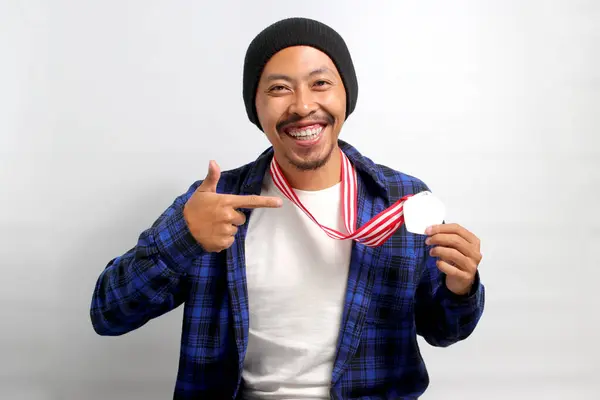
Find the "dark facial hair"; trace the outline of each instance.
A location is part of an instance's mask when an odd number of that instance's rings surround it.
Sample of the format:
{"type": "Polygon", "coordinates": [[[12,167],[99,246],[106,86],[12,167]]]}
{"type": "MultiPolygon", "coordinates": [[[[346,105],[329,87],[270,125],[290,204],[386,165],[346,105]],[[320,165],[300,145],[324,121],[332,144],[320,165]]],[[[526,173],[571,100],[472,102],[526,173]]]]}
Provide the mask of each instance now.
{"type": "MultiPolygon", "coordinates": [[[[327,125],[333,128],[335,121],[334,117],[330,114],[324,111],[321,116],[314,113],[311,113],[308,117],[304,117],[294,114],[287,119],[278,123],[275,127],[279,133],[285,126],[301,121],[310,121],[321,122],[325,121],[327,125]]],[[[331,157],[335,145],[332,143],[330,148],[327,153],[326,156],[321,159],[308,162],[298,162],[287,157],[286,158],[289,164],[290,164],[300,171],[310,171],[319,169],[327,163],[331,157]]]]}
{"type": "Polygon", "coordinates": [[[330,114],[326,112],[322,112],[321,114],[317,114],[313,113],[306,117],[303,117],[297,114],[292,114],[288,119],[281,121],[277,123],[276,128],[277,132],[281,132],[284,127],[288,125],[293,124],[299,121],[306,121],[325,122],[329,125],[333,125],[335,122],[335,118],[330,114]]]}

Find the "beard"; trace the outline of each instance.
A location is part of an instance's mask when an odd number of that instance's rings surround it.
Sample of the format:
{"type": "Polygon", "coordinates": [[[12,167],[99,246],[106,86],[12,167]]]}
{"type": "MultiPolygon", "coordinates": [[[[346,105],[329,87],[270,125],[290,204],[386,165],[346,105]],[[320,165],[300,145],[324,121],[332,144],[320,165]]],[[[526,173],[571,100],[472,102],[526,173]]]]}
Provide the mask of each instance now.
{"type": "Polygon", "coordinates": [[[335,143],[333,141],[329,146],[324,155],[316,159],[300,159],[299,161],[300,156],[293,157],[286,153],[285,157],[290,165],[291,165],[300,171],[313,171],[318,169],[324,166],[330,159],[333,153],[335,147],[335,143]]]}
{"type": "MultiPolygon", "coordinates": [[[[310,154],[310,149],[305,156],[288,150],[285,155],[287,162],[299,171],[314,171],[324,166],[328,162],[332,155],[333,151],[336,146],[336,140],[327,139],[330,140],[327,148],[321,151],[316,159],[314,154],[310,154]]],[[[318,122],[325,122],[326,126],[323,128],[328,130],[325,134],[333,134],[335,119],[331,114],[325,111],[312,114],[307,118],[303,118],[297,115],[293,115],[286,120],[281,121],[276,125],[276,130],[279,134],[285,126],[301,120],[312,120],[318,122]]]]}

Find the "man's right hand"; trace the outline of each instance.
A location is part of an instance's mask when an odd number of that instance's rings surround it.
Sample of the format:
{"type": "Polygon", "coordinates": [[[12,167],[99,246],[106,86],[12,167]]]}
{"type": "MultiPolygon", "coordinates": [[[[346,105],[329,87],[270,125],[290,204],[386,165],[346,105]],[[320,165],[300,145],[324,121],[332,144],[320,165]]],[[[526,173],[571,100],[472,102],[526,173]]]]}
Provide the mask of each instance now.
{"type": "Polygon", "coordinates": [[[243,225],[246,221],[245,215],[236,209],[243,208],[249,209],[258,208],[278,208],[282,206],[282,199],[275,197],[267,197],[255,195],[233,195],[216,193],[217,184],[220,178],[220,169],[215,161],[210,161],[207,177],[197,189],[184,206],[183,215],[190,231],[198,243],[208,252],[218,252],[228,248],[232,245],[239,226],[243,225]]]}

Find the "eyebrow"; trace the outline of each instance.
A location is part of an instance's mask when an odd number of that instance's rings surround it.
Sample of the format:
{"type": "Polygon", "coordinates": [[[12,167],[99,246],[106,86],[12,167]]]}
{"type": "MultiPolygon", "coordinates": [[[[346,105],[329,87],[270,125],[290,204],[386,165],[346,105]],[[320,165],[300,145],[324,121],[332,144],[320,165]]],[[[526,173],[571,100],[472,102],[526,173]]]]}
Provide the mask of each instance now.
{"type": "MultiPolygon", "coordinates": [[[[269,82],[277,80],[284,80],[290,82],[294,81],[294,79],[284,74],[271,74],[267,76],[266,80],[269,82]]],[[[312,77],[312,76],[324,73],[333,73],[331,69],[327,67],[323,66],[323,67],[318,68],[310,72],[306,77],[312,77]]]]}

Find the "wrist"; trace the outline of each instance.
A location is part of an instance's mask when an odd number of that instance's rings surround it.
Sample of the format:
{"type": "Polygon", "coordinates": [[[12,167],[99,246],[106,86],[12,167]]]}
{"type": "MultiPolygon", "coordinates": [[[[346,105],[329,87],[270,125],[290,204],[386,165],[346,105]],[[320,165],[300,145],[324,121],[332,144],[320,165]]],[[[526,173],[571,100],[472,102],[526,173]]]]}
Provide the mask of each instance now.
{"type": "Polygon", "coordinates": [[[466,282],[463,280],[458,281],[450,277],[446,276],[445,283],[447,289],[451,292],[457,296],[465,296],[469,295],[472,291],[475,282],[475,278],[471,279],[472,280],[466,282]]]}

